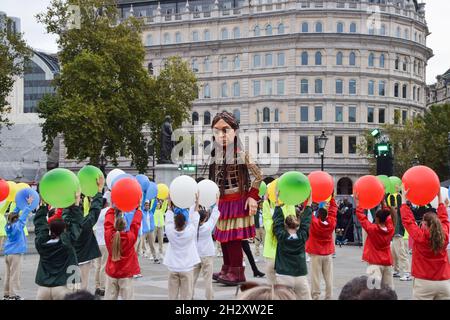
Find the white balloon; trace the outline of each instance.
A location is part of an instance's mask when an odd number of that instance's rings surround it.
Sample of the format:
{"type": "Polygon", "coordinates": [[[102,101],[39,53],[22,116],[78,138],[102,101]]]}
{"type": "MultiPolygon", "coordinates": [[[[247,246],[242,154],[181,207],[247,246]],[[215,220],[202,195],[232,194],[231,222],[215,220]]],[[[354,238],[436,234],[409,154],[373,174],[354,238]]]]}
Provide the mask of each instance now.
{"type": "Polygon", "coordinates": [[[189,176],[184,175],[178,177],[173,180],[169,187],[170,197],[171,200],[174,205],[180,208],[189,208],[195,204],[195,198],[198,191],[198,186],[196,182],[193,178],[189,176]]]}
{"type": "Polygon", "coordinates": [[[112,186],[112,183],[116,177],[122,174],[126,174],[125,173],[123,170],[119,169],[113,169],[112,171],[108,173],[106,180],[106,184],[107,184],[109,190],[111,190],[112,186]]]}
{"type": "MultiPolygon", "coordinates": [[[[441,195],[442,203],[445,203],[445,200],[448,199],[449,199],[448,189],[443,187],[441,187],[440,191],[441,195]]],[[[433,208],[437,208],[439,204],[438,201],[438,197],[436,196],[434,200],[431,203],[431,204],[433,208]]]]}
{"type": "Polygon", "coordinates": [[[204,180],[203,180],[198,183],[199,197],[199,204],[207,208],[211,207],[212,205],[216,204],[216,202],[217,196],[219,192],[219,188],[216,183],[210,180],[206,179],[204,180]]]}

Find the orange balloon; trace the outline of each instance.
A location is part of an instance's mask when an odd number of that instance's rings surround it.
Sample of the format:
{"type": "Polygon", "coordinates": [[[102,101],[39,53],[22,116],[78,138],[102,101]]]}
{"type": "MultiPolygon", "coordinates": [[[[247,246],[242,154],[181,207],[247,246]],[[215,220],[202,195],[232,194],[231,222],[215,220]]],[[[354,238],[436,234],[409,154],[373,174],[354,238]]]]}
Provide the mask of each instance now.
{"type": "Polygon", "coordinates": [[[329,198],[333,191],[334,187],[334,181],[331,175],[326,172],[320,171],[314,171],[309,174],[308,177],[312,190],[312,201],[318,203],[325,201],[329,198]]]}
{"type": "Polygon", "coordinates": [[[440,182],[439,178],[435,172],[428,167],[424,166],[416,166],[407,170],[402,179],[404,185],[405,191],[410,190],[406,196],[408,200],[415,204],[419,206],[424,206],[430,203],[437,196],[440,191],[440,182]]]}
{"type": "Polygon", "coordinates": [[[364,176],[357,180],[354,186],[353,190],[353,194],[358,194],[359,200],[359,207],[366,209],[371,209],[375,207],[380,204],[383,199],[385,191],[383,185],[377,177],[373,176],[364,176]]]}

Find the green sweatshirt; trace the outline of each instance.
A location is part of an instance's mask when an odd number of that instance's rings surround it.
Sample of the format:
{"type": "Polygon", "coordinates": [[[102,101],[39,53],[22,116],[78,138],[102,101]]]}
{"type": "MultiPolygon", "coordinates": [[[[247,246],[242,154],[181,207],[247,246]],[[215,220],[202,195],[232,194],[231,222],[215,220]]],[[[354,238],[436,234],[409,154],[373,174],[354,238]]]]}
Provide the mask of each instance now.
{"type": "Polygon", "coordinates": [[[67,218],[71,225],[67,225],[66,231],[61,234],[59,239],[50,242],[49,227],[47,220],[48,209],[47,206],[41,206],[34,217],[35,233],[35,245],[40,257],[35,279],[35,283],[40,286],[47,287],[67,286],[69,278],[75,278],[75,283],[80,283],[80,277],[73,277],[74,271],[74,266],[78,265],[76,253],[72,243],[80,236],[82,219],[81,210],[78,212],[72,210],[65,213],[67,218]]]}
{"type": "Polygon", "coordinates": [[[294,237],[286,230],[284,221],[286,220],[280,207],[276,207],[273,218],[275,235],[278,241],[275,260],[275,269],[277,274],[298,277],[307,275],[307,268],[305,250],[305,245],[309,235],[309,230],[312,217],[312,211],[311,207],[306,207],[300,217],[300,226],[294,237]]]}
{"type": "Polygon", "coordinates": [[[79,237],[75,242],[74,245],[77,255],[77,259],[79,263],[90,261],[97,258],[101,256],[101,253],[98,244],[97,240],[95,237],[93,229],[99,217],[102,207],[102,193],[98,192],[93,198],[90,206],[89,213],[83,219],[81,226],[81,233],[79,237]]]}
{"type": "MultiPolygon", "coordinates": [[[[275,259],[277,244],[277,240],[273,233],[273,224],[272,213],[269,201],[265,200],[263,203],[263,221],[265,232],[264,247],[263,256],[271,259],[275,259]]],[[[295,215],[295,206],[283,205],[282,210],[285,218],[289,215],[295,215]]]]}

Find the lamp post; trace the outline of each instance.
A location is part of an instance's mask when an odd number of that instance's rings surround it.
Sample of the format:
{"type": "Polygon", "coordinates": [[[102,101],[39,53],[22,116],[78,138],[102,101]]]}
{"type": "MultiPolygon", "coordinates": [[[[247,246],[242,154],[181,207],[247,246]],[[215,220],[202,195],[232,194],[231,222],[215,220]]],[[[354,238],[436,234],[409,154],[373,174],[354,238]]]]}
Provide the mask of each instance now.
{"type": "MultiPolygon", "coordinates": [[[[449,172],[450,170],[450,132],[448,132],[448,141],[449,153],[448,158],[449,156],[448,160],[449,172]]],[[[450,178],[450,175],[449,176],[450,178]]]]}
{"type": "Polygon", "coordinates": [[[321,135],[318,139],[319,150],[319,154],[321,157],[321,171],[324,171],[324,153],[328,138],[325,134],[325,130],[322,130],[322,134],[321,135]]]}
{"type": "Polygon", "coordinates": [[[100,169],[102,172],[104,176],[105,177],[106,177],[106,173],[105,170],[107,162],[107,160],[104,154],[102,153],[100,157],[100,163],[99,161],[100,169]]]}
{"type": "Polygon", "coordinates": [[[148,156],[152,155],[152,175],[153,181],[155,181],[156,183],[155,170],[155,153],[154,142],[152,141],[151,140],[148,144],[148,156]]]}

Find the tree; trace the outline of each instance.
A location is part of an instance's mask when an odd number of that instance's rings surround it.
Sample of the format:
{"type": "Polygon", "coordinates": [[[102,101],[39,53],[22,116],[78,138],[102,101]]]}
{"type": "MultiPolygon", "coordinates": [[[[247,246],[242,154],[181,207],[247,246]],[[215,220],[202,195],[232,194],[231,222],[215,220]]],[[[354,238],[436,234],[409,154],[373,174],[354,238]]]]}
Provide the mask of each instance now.
{"type": "Polygon", "coordinates": [[[6,17],[0,17],[0,98],[0,130],[3,126],[10,127],[12,124],[6,115],[10,112],[10,107],[6,99],[12,90],[15,82],[16,78],[23,74],[26,62],[31,56],[31,50],[27,46],[22,37],[22,34],[15,31],[12,24],[12,20],[6,17]]]}

